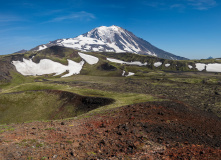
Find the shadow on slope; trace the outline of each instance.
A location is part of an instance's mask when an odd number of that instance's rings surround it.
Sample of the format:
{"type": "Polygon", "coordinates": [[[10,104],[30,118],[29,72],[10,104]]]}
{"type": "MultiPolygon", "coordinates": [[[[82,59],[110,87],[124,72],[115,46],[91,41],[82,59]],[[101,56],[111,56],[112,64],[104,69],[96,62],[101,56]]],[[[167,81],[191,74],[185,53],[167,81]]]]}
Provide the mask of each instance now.
{"type": "Polygon", "coordinates": [[[64,91],[54,90],[37,90],[35,91],[16,92],[5,94],[1,94],[0,99],[0,123],[11,123],[24,122],[36,120],[48,120],[68,118],[80,115],[97,108],[101,106],[107,105],[113,103],[115,100],[107,98],[93,97],[83,96],[73,93],[64,91]]]}

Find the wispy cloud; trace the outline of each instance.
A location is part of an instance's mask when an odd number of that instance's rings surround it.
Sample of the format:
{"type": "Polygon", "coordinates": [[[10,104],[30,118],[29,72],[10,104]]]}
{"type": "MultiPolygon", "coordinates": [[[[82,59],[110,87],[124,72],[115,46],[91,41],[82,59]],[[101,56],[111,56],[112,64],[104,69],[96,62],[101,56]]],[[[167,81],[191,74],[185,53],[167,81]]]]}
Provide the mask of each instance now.
{"type": "Polygon", "coordinates": [[[24,2],[20,4],[25,7],[30,8],[36,7],[34,3],[27,2],[24,2]]]}
{"type": "Polygon", "coordinates": [[[195,9],[200,10],[207,10],[211,8],[216,6],[217,4],[218,3],[214,0],[187,0],[189,1],[188,5],[193,6],[195,9]]]}
{"type": "Polygon", "coordinates": [[[0,29],[0,33],[5,33],[13,31],[22,30],[24,30],[28,28],[29,27],[10,27],[12,28],[8,28],[0,29]]]}
{"type": "Polygon", "coordinates": [[[147,6],[162,9],[185,9],[190,8],[188,9],[203,10],[207,10],[216,6],[217,4],[216,0],[168,0],[170,1],[162,0],[157,0],[153,1],[143,1],[143,3],[147,6]]]}
{"type": "Polygon", "coordinates": [[[59,22],[67,20],[84,20],[88,21],[96,18],[94,15],[94,14],[83,11],[82,12],[78,12],[72,13],[68,15],[62,16],[57,17],[47,22],[59,22]]]}
{"type": "Polygon", "coordinates": [[[161,6],[165,6],[167,4],[163,2],[165,1],[159,0],[157,1],[151,1],[153,2],[149,1],[143,1],[144,5],[156,8],[161,6]]]}
{"type": "Polygon", "coordinates": [[[182,9],[182,10],[186,8],[186,6],[182,4],[173,4],[169,7],[172,9],[177,8],[178,9],[182,9]]]}
{"type": "Polygon", "coordinates": [[[101,8],[115,9],[124,9],[128,7],[124,4],[116,3],[118,4],[101,4],[96,3],[92,4],[95,5],[92,7],[101,8]]]}
{"type": "Polygon", "coordinates": [[[19,21],[23,21],[25,20],[20,17],[11,15],[3,15],[5,14],[1,15],[0,13],[0,23],[16,22],[19,21]]]}
{"type": "Polygon", "coordinates": [[[64,11],[63,9],[58,9],[54,10],[50,10],[42,11],[35,14],[38,16],[46,16],[55,15],[60,13],[64,11]]]}

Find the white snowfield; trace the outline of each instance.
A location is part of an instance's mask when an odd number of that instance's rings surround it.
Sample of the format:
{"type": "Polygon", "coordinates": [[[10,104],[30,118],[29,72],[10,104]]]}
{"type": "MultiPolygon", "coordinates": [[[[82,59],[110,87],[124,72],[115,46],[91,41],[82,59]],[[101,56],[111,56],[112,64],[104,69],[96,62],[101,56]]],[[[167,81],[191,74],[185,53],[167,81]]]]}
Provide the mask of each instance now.
{"type": "Polygon", "coordinates": [[[38,48],[39,51],[42,50],[46,49],[48,47],[45,45],[39,46],[39,50],[38,48]]]}
{"type": "Polygon", "coordinates": [[[162,62],[155,62],[154,65],[156,67],[158,67],[162,65],[162,62]]]}
{"type": "Polygon", "coordinates": [[[125,77],[132,76],[136,73],[130,72],[128,72],[128,75],[125,75],[125,71],[123,70],[122,76],[127,76],[125,77]]]}
{"type": "Polygon", "coordinates": [[[79,63],[77,63],[73,61],[68,59],[68,64],[67,66],[53,61],[49,59],[43,59],[38,63],[33,62],[32,59],[28,60],[27,59],[23,59],[23,62],[19,61],[12,61],[12,63],[16,68],[17,71],[23,75],[31,75],[35,76],[37,75],[52,74],[59,75],[67,71],[69,71],[69,73],[62,76],[62,77],[66,77],[70,76],[74,74],[79,74],[84,64],[84,60],[79,63]]]}
{"type": "Polygon", "coordinates": [[[116,63],[123,64],[134,65],[143,66],[147,65],[147,62],[143,63],[139,62],[140,61],[128,62],[124,61],[112,58],[107,58],[108,61],[116,63]]]}
{"type": "Polygon", "coordinates": [[[89,64],[92,65],[98,63],[99,59],[97,57],[90,55],[85,54],[80,52],[78,52],[79,56],[83,59],[89,64]]]}
{"type": "Polygon", "coordinates": [[[129,72],[127,76],[132,76],[136,73],[131,72],[129,72]]]}
{"type": "Polygon", "coordinates": [[[122,76],[125,76],[125,71],[123,69],[122,76]]]}
{"type": "Polygon", "coordinates": [[[221,72],[221,64],[217,63],[210,63],[212,64],[207,64],[206,66],[206,70],[209,72],[221,72]]]}
{"type": "Polygon", "coordinates": [[[88,46],[88,44],[93,45],[105,45],[105,43],[99,40],[93,38],[83,37],[83,35],[81,35],[75,38],[64,39],[58,43],[58,45],[70,48],[77,49],[82,50],[80,49],[89,50],[93,50],[95,49],[90,46],[88,46]],[[83,49],[82,46],[85,46],[83,49]]]}
{"type": "Polygon", "coordinates": [[[169,67],[171,65],[167,63],[167,64],[164,65],[167,67],[169,67]]]}
{"type": "Polygon", "coordinates": [[[110,47],[115,49],[116,52],[124,52],[126,51],[131,52],[135,52],[137,53],[142,50],[140,50],[139,46],[125,30],[117,26],[113,26],[115,25],[108,27],[104,26],[98,27],[88,32],[87,37],[91,37],[95,31],[97,31],[100,39],[110,47]],[[117,35],[123,40],[119,42],[123,45],[124,49],[125,50],[120,49],[119,47],[115,45],[115,35],[117,35]],[[128,43],[122,35],[123,34],[124,34],[129,37],[131,37],[131,40],[134,45],[131,45],[131,43],[128,43]]]}
{"type": "Polygon", "coordinates": [[[196,68],[200,71],[201,71],[206,68],[206,71],[211,72],[221,72],[221,64],[219,63],[211,63],[207,64],[201,63],[196,63],[196,68]]]}
{"type": "Polygon", "coordinates": [[[191,70],[193,67],[194,66],[188,65],[188,66],[191,70]]]}
{"type": "Polygon", "coordinates": [[[204,70],[206,65],[207,64],[201,63],[196,63],[195,66],[196,64],[196,68],[200,71],[204,70]]]}

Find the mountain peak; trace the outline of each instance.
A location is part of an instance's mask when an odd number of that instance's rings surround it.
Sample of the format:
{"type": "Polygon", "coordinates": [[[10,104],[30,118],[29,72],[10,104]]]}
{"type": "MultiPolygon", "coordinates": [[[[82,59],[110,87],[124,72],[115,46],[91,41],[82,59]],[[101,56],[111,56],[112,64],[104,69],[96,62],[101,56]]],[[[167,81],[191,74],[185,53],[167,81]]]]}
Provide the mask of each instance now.
{"type": "Polygon", "coordinates": [[[107,26],[101,26],[94,29],[105,30],[116,30],[123,29],[121,27],[114,25],[110,26],[109,27],[107,26]]]}
{"type": "Polygon", "coordinates": [[[160,49],[152,45],[148,42],[136,36],[131,32],[127,31],[127,30],[115,25],[113,25],[108,27],[106,26],[102,26],[95,28],[90,31],[75,38],[61,39],[49,42],[48,44],[44,44],[36,47],[31,50],[41,50],[51,46],[56,46],[54,45],[77,49],[82,51],[107,52],[113,52],[117,53],[128,52],[132,53],[139,54],[154,56],[167,59],[179,60],[180,59],[185,59],[187,58],[180,57],[167,52],[160,49]]]}
{"type": "Polygon", "coordinates": [[[101,26],[94,29],[93,29],[82,36],[93,38],[94,38],[98,39],[106,43],[112,43],[116,41],[115,39],[115,35],[117,34],[120,35],[124,30],[123,28],[113,25],[109,27],[105,26],[101,26]]]}

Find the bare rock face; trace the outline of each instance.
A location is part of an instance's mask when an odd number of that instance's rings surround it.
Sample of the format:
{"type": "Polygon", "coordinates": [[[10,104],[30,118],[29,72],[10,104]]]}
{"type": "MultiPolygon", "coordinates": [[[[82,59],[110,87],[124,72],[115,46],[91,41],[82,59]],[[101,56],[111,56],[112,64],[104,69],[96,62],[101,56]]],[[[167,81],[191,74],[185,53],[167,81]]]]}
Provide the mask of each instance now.
{"type": "Polygon", "coordinates": [[[106,71],[113,71],[118,69],[112,65],[108,63],[105,63],[101,64],[98,68],[98,69],[106,71]]]}
{"type": "Polygon", "coordinates": [[[11,70],[15,70],[14,64],[13,66],[11,63],[13,60],[17,60],[24,61],[22,60],[23,56],[24,55],[9,55],[7,56],[2,57],[4,58],[0,58],[0,82],[8,82],[10,81],[12,77],[11,78],[10,72],[11,70]]]}

